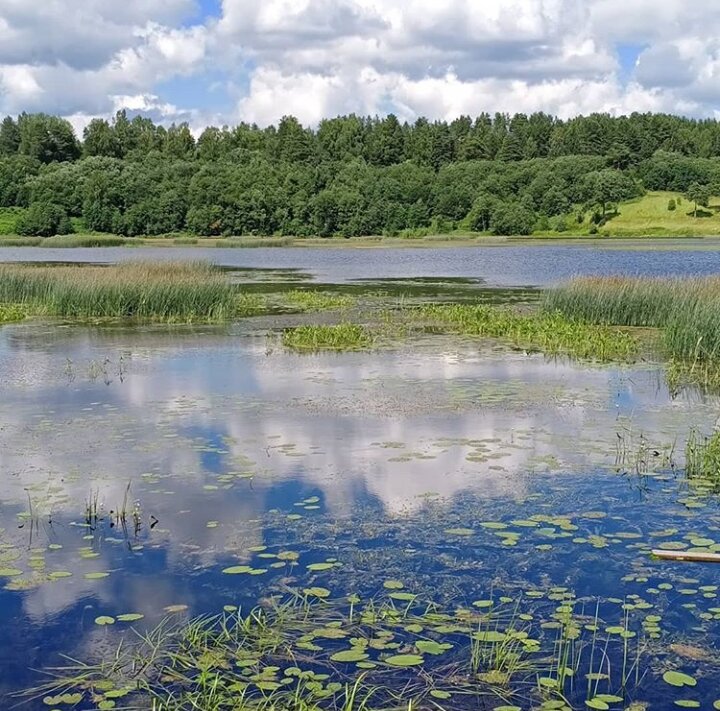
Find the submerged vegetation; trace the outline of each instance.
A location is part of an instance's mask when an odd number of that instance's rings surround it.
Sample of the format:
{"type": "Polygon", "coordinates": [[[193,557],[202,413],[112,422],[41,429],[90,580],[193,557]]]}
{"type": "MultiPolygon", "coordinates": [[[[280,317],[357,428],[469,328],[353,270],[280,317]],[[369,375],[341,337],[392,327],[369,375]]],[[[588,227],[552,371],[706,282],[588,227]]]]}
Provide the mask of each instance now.
{"type": "MultiPolygon", "coordinates": [[[[96,709],[110,709],[119,698],[124,709],[152,708],[173,711],[182,709],[276,711],[397,711],[417,709],[514,709],[532,707],[562,710],[573,709],[573,699],[583,699],[590,708],[607,709],[628,699],[641,678],[641,666],[648,640],[660,630],[653,618],[621,610],[615,625],[600,618],[600,602],[579,601],[566,587],[547,593],[533,589],[521,601],[499,595],[448,611],[420,595],[407,591],[401,581],[386,580],[382,596],[364,601],[356,593],[334,600],[330,589],[314,586],[267,599],[266,604],[245,614],[231,606],[221,615],[174,623],[167,620],[155,629],[119,645],[116,652],[97,663],[80,663],[52,670],[53,680],[29,693],[52,705],[67,694],[77,703],[91,701],[96,709]],[[610,664],[608,655],[620,651],[624,661],[616,668],[610,664]],[[548,618],[538,618],[535,613],[549,602],[548,618]]],[[[96,619],[98,626],[113,625],[117,619],[105,615],[96,619]]]]}
{"type": "Polygon", "coordinates": [[[431,325],[464,335],[497,338],[511,342],[514,346],[541,351],[550,354],[567,354],[585,359],[606,360],[632,360],[638,355],[639,342],[627,332],[602,326],[589,325],[579,320],[568,318],[559,313],[522,313],[505,308],[467,305],[425,305],[418,308],[417,315],[431,325]]]}
{"type": "Polygon", "coordinates": [[[317,351],[321,350],[338,351],[348,351],[363,350],[373,346],[374,336],[367,328],[361,325],[352,323],[343,323],[335,325],[307,325],[285,330],[282,336],[282,342],[284,346],[292,350],[301,351],[317,351]]]}
{"type": "Polygon", "coordinates": [[[217,321],[233,315],[235,289],[218,269],[203,264],[183,263],[157,264],[134,262],[110,266],[54,266],[0,265],[0,301],[32,308],[51,316],[80,319],[97,318],[128,318],[164,322],[184,322],[217,321]]]}

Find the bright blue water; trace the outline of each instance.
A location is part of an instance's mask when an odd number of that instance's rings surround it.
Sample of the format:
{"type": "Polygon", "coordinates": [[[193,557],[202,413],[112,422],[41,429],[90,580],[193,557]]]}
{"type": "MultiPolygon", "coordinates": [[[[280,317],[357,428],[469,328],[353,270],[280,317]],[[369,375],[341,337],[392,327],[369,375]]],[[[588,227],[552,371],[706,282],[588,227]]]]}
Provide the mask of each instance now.
{"type": "MultiPolygon", "coordinates": [[[[448,339],[418,342],[388,353],[296,356],[244,328],[127,330],[20,325],[0,329],[0,465],[4,482],[0,510],[0,568],[21,573],[4,576],[0,599],[0,693],[8,694],[42,679],[30,670],[57,663],[61,653],[84,659],[112,649],[129,624],[101,628],[93,623],[98,615],[145,614],[139,628],[159,622],[168,606],[187,605],[187,614],[217,613],[226,605],[250,605],[289,586],[322,585],[334,594],[382,595],[384,579],[397,579],[424,598],[452,607],[504,595],[520,600],[528,589],[545,591],[545,599],[523,601],[533,633],[552,649],[554,630],[542,628],[559,603],[547,598],[557,586],[573,591],[591,619],[599,602],[603,627],[622,624],[622,602],[650,604],[630,611],[630,627],[643,641],[643,676],[628,696],[666,709],[676,699],[698,699],[706,709],[717,696],[717,661],[689,661],[669,647],[680,642],[716,653],[717,568],[652,562],[647,551],[665,541],[684,542],[697,537],[720,540],[720,513],[716,497],[691,497],[681,475],[637,476],[629,459],[615,472],[617,441],[637,448],[640,434],[659,451],[697,426],[707,430],[716,419],[717,403],[690,396],[672,400],[654,367],[594,368],[474,347],[448,339]],[[130,480],[140,526],[124,533],[109,524],[130,480]],[[697,688],[672,689],[659,678],[665,669],[682,669],[698,677],[697,688]],[[296,569],[272,569],[261,555],[287,550],[301,554],[296,569]],[[650,612],[662,617],[660,639],[642,638],[642,621],[650,612]],[[222,569],[239,563],[269,570],[258,577],[223,575],[222,569]],[[85,504],[96,497],[104,515],[97,525],[85,526],[85,504]],[[307,565],[335,558],[341,566],[315,574],[307,565]],[[504,523],[505,533],[483,527],[486,522],[504,523]],[[502,545],[506,532],[517,534],[514,545],[502,545]],[[524,522],[538,516],[550,517],[530,528],[524,522]],[[97,571],[110,573],[99,581],[84,578],[97,571]],[[54,580],[50,574],[60,570],[73,576],[54,580]],[[446,532],[468,528],[469,536],[446,532]]],[[[621,638],[611,636],[607,654],[616,670],[622,655],[621,638]]],[[[581,709],[584,685],[568,693],[581,709]]]]}

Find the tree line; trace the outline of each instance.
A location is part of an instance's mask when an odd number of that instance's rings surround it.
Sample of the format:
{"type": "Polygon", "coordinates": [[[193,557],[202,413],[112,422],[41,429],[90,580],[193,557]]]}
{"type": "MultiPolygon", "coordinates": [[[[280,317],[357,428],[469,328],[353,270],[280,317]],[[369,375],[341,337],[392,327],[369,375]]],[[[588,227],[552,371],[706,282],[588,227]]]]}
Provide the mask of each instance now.
{"type": "Polygon", "coordinates": [[[408,125],[392,115],[381,118],[346,116],[322,121],[314,130],[303,126],[291,116],[266,129],[246,124],[205,130],[196,138],[186,124],[163,127],[142,116],[131,118],[122,110],[110,121],[94,119],[79,138],[65,119],[40,113],[5,118],[0,125],[0,207],[26,207],[16,227],[19,233],[44,235],[69,232],[79,225],[84,229],[132,236],[190,232],[201,236],[242,235],[352,236],[461,229],[508,234],[529,234],[535,229],[565,231],[580,222],[601,226],[619,203],[650,190],[690,191],[702,201],[705,193],[720,191],[720,122],[657,114],[635,114],[621,118],[598,114],[563,121],[543,113],[465,117],[449,122],[420,120],[408,125]]]}

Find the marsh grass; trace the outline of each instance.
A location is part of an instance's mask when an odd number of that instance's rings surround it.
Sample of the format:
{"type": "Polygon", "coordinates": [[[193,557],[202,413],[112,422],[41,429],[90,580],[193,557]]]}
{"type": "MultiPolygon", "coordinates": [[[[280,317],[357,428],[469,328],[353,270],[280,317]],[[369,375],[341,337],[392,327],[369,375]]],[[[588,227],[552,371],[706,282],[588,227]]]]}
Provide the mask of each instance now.
{"type": "Polygon", "coordinates": [[[0,304],[0,324],[16,322],[24,320],[28,315],[27,311],[20,306],[15,304],[6,305],[0,304]]]}
{"type": "Polygon", "coordinates": [[[37,237],[5,236],[0,236],[0,247],[31,247],[40,246],[43,242],[43,237],[37,237]]]}
{"type": "Polygon", "coordinates": [[[720,479],[720,432],[715,432],[711,435],[706,437],[693,430],[688,438],[686,449],[686,475],[691,479],[704,479],[717,483],[720,479]]]}
{"type": "Polygon", "coordinates": [[[355,351],[369,349],[375,341],[375,336],[369,329],[362,325],[351,323],[343,323],[336,325],[307,325],[285,330],[282,335],[282,342],[285,347],[299,352],[330,351],[355,351]]]}
{"type": "Polygon", "coordinates": [[[216,322],[234,315],[236,290],[218,269],[202,263],[168,263],[160,264],[133,262],[111,266],[56,266],[0,265],[0,301],[37,309],[47,315],[75,319],[104,318],[124,318],[171,323],[216,322]]]}
{"type": "Polygon", "coordinates": [[[592,324],[650,327],[663,329],[663,345],[669,357],[692,363],[706,363],[720,360],[720,278],[668,279],[620,277],[594,277],[574,279],[566,285],[547,291],[544,302],[545,311],[560,312],[569,318],[592,324]]]}
{"type": "Polygon", "coordinates": [[[290,237],[240,237],[232,238],[218,239],[215,243],[215,247],[226,248],[271,248],[288,247],[293,246],[295,240],[290,237]]]}
{"type": "Polygon", "coordinates": [[[125,238],[120,236],[112,235],[73,234],[69,235],[58,235],[45,238],[36,246],[40,246],[50,248],[86,248],[109,247],[117,247],[135,243],[131,239],[125,238]]]}
{"type": "Polygon", "coordinates": [[[112,702],[125,709],[272,711],[395,711],[494,708],[517,703],[521,708],[540,708],[544,700],[586,693],[573,686],[587,668],[596,673],[597,681],[587,684],[587,699],[595,698],[603,688],[631,688],[633,672],[637,677],[643,644],[632,630],[630,612],[624,611],[622,624],[605,632],[597,601],[592,617],[574,609],[579,603],[569,591],[551,613],[557,635],[545,635],[521,609],[519,601],[496,605],[488,600],[492,609],[442,608],[422,596],[395,592],[364,600],[355,594],[333,600],[329,589],[311,588],[267,598],[262,606],[245,613],[232,607],[221,615],[193,619],[169,618],[147,633],[127,633],[115,647],[98,649],[95,662],[68,661],[68,665],[47,670],[49,681],[22,694],[50,705],[94,703],[96,708],[113,708],[112,702]],[[622,667],[612,668],[608,656],[613,649],[623,655],[622,667]]]}
{"type": "Polygon", "coordinates": [[[284,295],[282,300],[287,307],[293,310],[308,313],[335,310],[342,310],[350,308],[356,303],[356,299],[347,295],[326,293],[318,291],[294,290],[284,295]]]}
{"type": "Polygon", "coordinates": [[[545,313],[523,313],[505,308],[496,308],[479,305],[457,305],[423,305],[416,310],[415,315],[433,327],[464,335],[493,338],[509,341],[514,346],[531,350],[537,350],[550,354],[565,354],[580,358],[601,361],[632,360],[637,356],[639,345],[637,339],[627,332],[600,325],[587,324],[578,319],[569,318],[557,312],[545,313]]]}

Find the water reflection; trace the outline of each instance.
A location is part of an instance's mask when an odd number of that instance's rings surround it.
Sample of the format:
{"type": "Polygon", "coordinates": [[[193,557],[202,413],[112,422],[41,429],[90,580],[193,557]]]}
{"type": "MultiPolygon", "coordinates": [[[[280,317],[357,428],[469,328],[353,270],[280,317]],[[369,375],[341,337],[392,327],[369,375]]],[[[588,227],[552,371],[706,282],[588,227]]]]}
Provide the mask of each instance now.
{"type": "MultiPolygon", "coordinates": [[[[599,492],[569,477],[569,472],[587,472],[612,467],[618,433],[642,434],[658,446],[714,420],[715,403],[670,398],[655,367],[595,368],[441,338],[375,354],[299,356],[266,347],[265,338],[232,329],[143,329],[129,334],[122,329],[22,325],[0,329],[0,470],[4,481],[0,512],[0,571],[9,589],[0,593],[0,620],[22,634],[25,641],[0,645],[0,688],[11,688],[27,675],[16,655],[19,644],[41,666],[70,639],[83,646],[105,639],[92,623],[98,614],[138,613],[156,621],[168,605],[185,605],[200,613],[261,594],[267,579],[279,581],[289,574],[285,567],[238,588],[217,574],[220,566],[258,561],[258,547],[274,543],[301,548],[310,561],[343,553],[346,575],[354,570],[341,541],[346,521],[385,521],[381,540],[402,549],[420,548],[433,564],[426,570],[418,563],[417,576],[427,576],[444,561],[442,530],[432,523],[438,505],[458,507],[457,525],[473,526],[490,512],[522,518],[524,507],[549,506],[555,493],[535,504],[547,471],[569,478],[563,512],[598,505],[624,517],[616,526],[628,529],[638,494],[625,485],[599,492]],[[132,482],[129,505],[140,524],[129,520],[127,531],[110,523],[124,501],[128,482],[132,482]],[[86,518],[86,509],[97,501],[100,521],[86,518]],[[46,642],[41,629],[62,631],[61,638],[46,642]]],[[[590,587],[592,579],[559,557],[540,570],[526,554],[512,565],[534,577],[590,587]]],[[[492,566],[493,548],[478,551],[457,541],[451,547],[453,559],[485,560],[482,575],[504,576],[511,570],[492,566]]],[[[451,583],[457,587],[463,575],[479,579],[475,563],[451,583]]],[[[586,535],[605,534],[602,524],[590,521],[586,535]]],[[[368,569],[356,568],[358,579],[367,581],[368,569]]],[[[598,565],[604,554],[590,550],[598,565]]]]}

